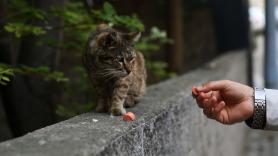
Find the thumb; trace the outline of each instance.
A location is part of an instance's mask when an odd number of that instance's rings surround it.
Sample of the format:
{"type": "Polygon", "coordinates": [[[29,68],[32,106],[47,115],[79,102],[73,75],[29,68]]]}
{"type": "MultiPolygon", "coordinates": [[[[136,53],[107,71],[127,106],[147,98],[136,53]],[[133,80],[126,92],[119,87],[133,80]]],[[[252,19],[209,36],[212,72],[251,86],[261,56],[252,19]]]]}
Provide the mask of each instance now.
{"type": "Polygon", "coordinates": [[[203,92],[216,91],[220,91],[226,89],[229,83],[229,80],[220,80],[218,81],[211,81],[205,84],[201,87],[198,87],[196,88],[198,92],[203,92]]]}

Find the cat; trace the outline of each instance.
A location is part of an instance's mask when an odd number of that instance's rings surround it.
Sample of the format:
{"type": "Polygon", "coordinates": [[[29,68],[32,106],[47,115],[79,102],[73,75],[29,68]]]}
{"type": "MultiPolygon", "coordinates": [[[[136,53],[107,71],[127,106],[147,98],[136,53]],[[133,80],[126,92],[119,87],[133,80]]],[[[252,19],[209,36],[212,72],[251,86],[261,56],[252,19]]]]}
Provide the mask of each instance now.
{"type": "Polygon", "coordinates": [[[132,107],[139,102],[140,98],[145,94],[146,86],[146,80],[147,76],[143,54],[135,50],[133,44],[140,39],[141,33],[139,32],[127,33],[123,33],[108,27],[103,28],[99,28],[96,32],[92,33],[88,39],[85,52],[83,56],[83,63],[87,71],[89,77],[94,87],[96,88],[98,99],[96,110],[98,112],[108,112],[115,116],[120,115],[124,115],[126,112],[125,107],[132,107]]]}

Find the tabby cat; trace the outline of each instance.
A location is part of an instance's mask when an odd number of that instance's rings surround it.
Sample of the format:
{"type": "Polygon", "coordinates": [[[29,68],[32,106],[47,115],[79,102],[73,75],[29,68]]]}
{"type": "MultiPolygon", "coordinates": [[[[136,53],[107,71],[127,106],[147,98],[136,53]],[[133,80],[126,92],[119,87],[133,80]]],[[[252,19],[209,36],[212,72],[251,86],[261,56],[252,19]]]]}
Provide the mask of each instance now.
{"type": "Polygon", "coordinates": [[[140,38],[141,33],[122,33],[111,28],[102,28],[91,34],[88,40],[83,58],[83,63],[88,73],[88,75],[93,85],[96,89],[98,96],[98,101],[96,109],[97,112],[109,112],[113,115],[122,115],[126,113],[125,107],[131,107],[135,105],[143,95],[145,93],[146,83],[146,76],[145,61],[142,54],[134,49],[133,44],[135,42],[140,38]]]}

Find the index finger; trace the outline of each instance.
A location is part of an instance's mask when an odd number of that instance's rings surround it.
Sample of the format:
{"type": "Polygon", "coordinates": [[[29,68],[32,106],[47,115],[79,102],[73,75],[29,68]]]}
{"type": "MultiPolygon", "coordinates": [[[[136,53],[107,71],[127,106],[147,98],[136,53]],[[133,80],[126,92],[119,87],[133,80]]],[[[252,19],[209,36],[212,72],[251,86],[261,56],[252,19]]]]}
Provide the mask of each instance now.
{"type": "Polygon", "coordinates": [[[192,95],[195,99],[199,94],[195,86],[193,86],[192,89],[192,95]]]}
{"type": "Polygon", "coordinates": [[[229,82],[228,81],[230,80],[220,80],[218,81],[211,81],[205,84],[201,87],[198,87],[196,88],[198,92],[203,92],[216,91],[220,91],[226,89],[227,86],[229,82]]]}

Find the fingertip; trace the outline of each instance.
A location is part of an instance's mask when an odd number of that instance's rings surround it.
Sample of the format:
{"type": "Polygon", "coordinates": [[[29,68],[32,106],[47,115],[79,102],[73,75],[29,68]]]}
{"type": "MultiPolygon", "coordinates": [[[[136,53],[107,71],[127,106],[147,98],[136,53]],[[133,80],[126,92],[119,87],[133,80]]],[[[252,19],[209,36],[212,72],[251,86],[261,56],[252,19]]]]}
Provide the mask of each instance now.
{"type": "Polygon", "coordinates": [[[197,88],[196,86],[196,91],[201,92],[204,88],[200,86],[198,86],[197,88]]]}
{"type": "Polygon", "coordinates": [[[193,86],[192,89],[192,93],[195,97],[196,96],[199,94],[198,91],[197,91],[195,86],[193,86]]]}
{"type": "Polygon", "coordinates": [[[220,104],[224,106],[227,104],[223,101],[221,101],[220,104]]]}
{"type": "Polygon", "coordinates": [[[196,90],[199,92],[203,92],[206,93],[211,91],[209,88],[201,86],[197,87],[196,86],[196,90]]]}
{"type": "Polygon", "coordinates": [[[214,109],[216,113],[220,112],[225,106],[225,102],[223,101],[222,101],[214,108],[216,109],[214,109]]]}
{"type": "Polygon", "coordinates": [[[217,100],[218,99],[214,96],[212,96],[210,100],[211,104],[212,102],[212,107],[214,108],[218,105],[217,100]]]}
{"type": "Polygon", "coordinates": [[[216,96],[212,96],[212,97],[211,99],[214,104],[215,102],[216,104],[217,100],[216,96]]]}

